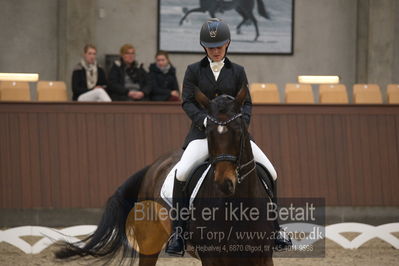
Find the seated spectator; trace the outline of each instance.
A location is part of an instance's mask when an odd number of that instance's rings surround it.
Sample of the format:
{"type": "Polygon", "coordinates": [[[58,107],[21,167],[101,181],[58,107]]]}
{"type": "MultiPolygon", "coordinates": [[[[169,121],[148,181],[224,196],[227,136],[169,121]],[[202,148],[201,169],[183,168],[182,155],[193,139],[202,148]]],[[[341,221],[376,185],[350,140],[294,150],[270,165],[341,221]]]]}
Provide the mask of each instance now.
{"type": "Polygon", "coordinates": [[[104,70],[97,64],[96,59],[96,47],[91,44],[87,44],[84,48],[84,52],[83,57],[74,69],[72,76],[72,82],[73,100],[82,101],[89,102],[87,101],[104,102],[110,102],[111,99],[105,90],[107,85],[104,70]]]}
{"type": "Polygon", "coordinates": [[[168,53],[164,51],[158,51],[155,57],[156,63],[151,64],[149,68],[150,74],[150,78],[151,90],[150,99],[154,101],[179,101],[179,88],[176,76],[176,70],[171,64],[169,58],[168,53]]]}
{"type": "Polygon", "coordinates": [[[131,44],[126,44],[121,47],[120,52],[121,58],[115,61],[110,69],[109,78],[109,90],[112,100],[119,101],[137,101],[148,100],[150,89],[148,79],[148,73],[144,69],[142,63],[140,67],[135,59],[135,49],[131,44]]]}

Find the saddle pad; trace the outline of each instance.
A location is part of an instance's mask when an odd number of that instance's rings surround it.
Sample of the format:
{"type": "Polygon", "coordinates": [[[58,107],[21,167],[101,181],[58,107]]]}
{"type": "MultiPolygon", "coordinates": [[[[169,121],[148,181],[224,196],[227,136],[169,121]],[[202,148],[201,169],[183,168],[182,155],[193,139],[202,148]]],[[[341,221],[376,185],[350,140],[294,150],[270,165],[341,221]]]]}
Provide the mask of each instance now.
{"type": "MultiPolygon", "coordinates": [[[[210,164],[204,163],[195,169],[190,177],[187,182],[187,192],[190,196],[190,209],[195,198],[205,178],[208,173],[211,166],[210,164]]],[[[173,189],[174,185],[174,175],[169,175],[165,180],[162,186],[160,193],[161,198],[172,208],[173,189]]],[[[175,171],[174,167],[171,171],[175,171]]]]}
{"type": "Polygon", "coordinates": [[[262,165],[258,163],[256,163],[257,166],[256,171],[257,169],[257,174],[265,188],[267,193],[270,198],[271,199],[275,197],[274,192],[276,191],[275,186],[275,181],[268,170],[262,165]]]}
{"type": "MultiPolygon", "coordinates": [[[[209,172],[211,165],[207,163],[204,163],[195,169],[187,181],[186,190],[187,195],[190,195],[189,205],[191,210],[191,208],[195,198],[198,193],[205,178],[209,172]]],[[[264,167],[261,164],[257,163],[257,174],[265,188],[267,193],[270,198],[275,198],[273,194],[275,183],[268,170],[264,167]]],[[[174,183],[174,175],[169,175],[165,180],[160,193],[162,199],[172,208],[173,189],[174,183]]],[[[175,171],[174,167],[171,171],[175,171]]]]}

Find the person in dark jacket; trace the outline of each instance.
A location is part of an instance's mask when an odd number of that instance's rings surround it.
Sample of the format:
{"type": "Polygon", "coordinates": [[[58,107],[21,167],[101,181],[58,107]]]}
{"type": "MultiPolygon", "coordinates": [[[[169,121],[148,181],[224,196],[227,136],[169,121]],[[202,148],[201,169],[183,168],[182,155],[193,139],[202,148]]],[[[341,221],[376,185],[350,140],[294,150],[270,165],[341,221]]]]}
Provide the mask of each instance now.
{"type": "Polygon", "coordinates": [[[158,51],[155,57],[156,63],[151,64],[149,68],[151,89],[150,100],[155,101],[178,101],[180,93],[176,76],[176,70],[170,62],[169,57],[167,52],[163,51],[158,51]]]}
{"type": "Polygon", "coordinates": [[[96,59],[96,48],[93,44],[88,44],[84,46],[84,52],[83,57],[79,63],[75,67],[72,74],[72,87],[73,95],[72,99],[75,101],[89,101],[106,102],[110,102],[111,99],[105,90],[107,86],[107,84],[104,70],[97,64],[96,59]]]}
{"type": "Polygon", "coordinates": [[[144,69],[142,64],[139,65],[135,59],[136,49],[130,44],[126,44],[121,47],[120,52],[121,58],[115,61],[112,66],[109,73],[109,92],[113,101],[141,101],[149,99],[150,89],[148,74],[144,69]]]}
{"type": "MultiPolygon", "coordinates": [[[[248,83],[245,71],[243,67],[230,61],[226,56],[230,40],[230,31],[228,25],[219,19],[213,18],[205,22],[202,26],[200,33],[200,44],[204,49],[207,56],[200,61],[188,66],[184,77],[182,99],[183,97],[182,107],[188,116],[192,120],[192,124],[183,146],[184,152],[180,160],[172,169],[167,176],[166,180],[174,180],[172,206],[179,214],[175,216],[180,218],[180,211],[185,208],[188,208],[188,201],[183,192],[186,185],[186,181],[193,169],[201,164],[209,157],[208,144],[205,132],[208,123],[207,118],[207,111],[195,100],[195,90],[197,88],[211,100],[218,96],[225,94],[234,98],[243,87],[248,90],[248,83]]],[[[173,233],[169,239],[165,249],[166,253],[176,256],[183,256],[184,252],[185,242],[183,237],[184,233],[185,223],[184,219],[173,219],[173,233]]],[[[253,152],[254,160],[262,165],[267,169],[274,180],[277,178],[277,173],[267,157],[255,143],[251,140],[251,147],[253,152]]],[[[283,248],[293,245],[289,237],[276,221],[275,223],[276,231],[276,246],[283,248]]],[[[249,91],[247,91],[247,97],[244,101],[242,109],[242,116],[245,122],[249,127],[252,105],[249,91]]]]}

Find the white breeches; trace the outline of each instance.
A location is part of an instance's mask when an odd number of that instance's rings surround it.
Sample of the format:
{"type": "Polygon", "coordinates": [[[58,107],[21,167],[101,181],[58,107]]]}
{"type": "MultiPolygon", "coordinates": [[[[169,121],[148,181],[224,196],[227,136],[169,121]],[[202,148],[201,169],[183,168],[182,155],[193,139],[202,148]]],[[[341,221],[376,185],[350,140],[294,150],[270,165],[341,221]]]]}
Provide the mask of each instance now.
{"type": "MultiPolygon", "coordinates": [[[[174,175],[176,170],[176,178],[180,181],[186,181],[192,171],[202,163],[208,158],[208,146],[207,139],[198,139],[190,142],[186,148],[180,160],[171,170],[168,175],[174,175]]],[[[253,154],[255,161],[265,166],[272,176],[273,180],[277,180],[277,174],[273,166],[267,157],[256,144],[252,141],[250,141],[253,154]]]]}
{"type": "Polygon", "coordinates": [[[78,101],[85,102],[110,102],[112,101],[108,94],[106,93],[104,89],[99,88],[95,88],[83,94],[78,97],[78,101]]]}

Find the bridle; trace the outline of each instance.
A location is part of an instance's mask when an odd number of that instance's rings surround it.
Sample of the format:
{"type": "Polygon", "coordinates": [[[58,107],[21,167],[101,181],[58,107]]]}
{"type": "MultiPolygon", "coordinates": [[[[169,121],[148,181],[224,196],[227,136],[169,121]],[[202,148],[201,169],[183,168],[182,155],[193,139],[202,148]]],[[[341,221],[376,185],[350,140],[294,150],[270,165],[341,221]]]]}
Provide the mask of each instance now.
{"type": "MultiPolygon", "coordinates": [[[[244,122],[245,121],[241,120],[240,135],[240,148],[238,156],[227,154],[220,154],[213,158],[211,158],[211,162],[212,166],[216,163],[222,161],[228,161],[232,162],[237,165],[236,170],[237,182],[240,183],[252,172],[256,169],[256,165],[253,156],[251,160],[243,164],[242,163],[242,154],[244,150],[244,143],[245,139],[243,127],[244,127],[244,122]],[[241,170],[251,165],[253,165],[251,169],[244,174],[241,174],[241,170]]],[[[238,113],[233,116],[225,121],[221,121],[216,118],[212,116],[208,115],[207,116],[208,121],[220,126],[226,126],[230,123],[244,115],[242,113],[238,113]]]]}

